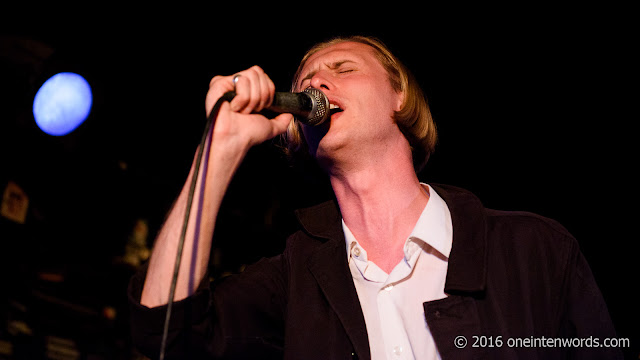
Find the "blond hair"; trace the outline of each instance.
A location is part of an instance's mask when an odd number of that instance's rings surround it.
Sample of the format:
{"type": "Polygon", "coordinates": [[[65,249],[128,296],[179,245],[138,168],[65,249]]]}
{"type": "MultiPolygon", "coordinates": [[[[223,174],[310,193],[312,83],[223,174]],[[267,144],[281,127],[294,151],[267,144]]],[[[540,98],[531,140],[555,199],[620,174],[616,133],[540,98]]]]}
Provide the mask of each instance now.
{"type": "MultiPolygon", "coordinates": [[[[437,137],[436,127],[431,115],[427,101],[418,83],[408,70],[390,51],[381,41],[375,38],[362,36],[351,36],[349,37],[340,37],[317,44],[307,51],[300,63],[292,81],[292,92],[296,87],[303,67],[308,59],[318,51],[343,42],[357,42],[371,46],[375,51],[376,58],[387,71],[392,88],[398,93],[405,92],[404,100],[400,111],[395,112],[394,119],[399,128],[409,143],[411,148],[414,168],[417,172],[423,168],[435,148],[437,137]]],[[[300,123],[295,119],[289,125],[287,131],[283,136],[287,154],[291,159],[298,154],[308,152],[304,139],[300,123]]]]}

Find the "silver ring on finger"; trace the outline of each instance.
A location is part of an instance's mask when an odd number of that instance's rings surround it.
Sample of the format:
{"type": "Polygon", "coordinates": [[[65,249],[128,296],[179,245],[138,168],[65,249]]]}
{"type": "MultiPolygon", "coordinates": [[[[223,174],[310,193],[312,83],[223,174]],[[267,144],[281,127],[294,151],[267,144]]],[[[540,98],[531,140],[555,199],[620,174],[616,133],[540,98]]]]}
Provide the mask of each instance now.
{"type": "Polygon", "coordinates": [[[241,76],[242,75],[238,74],[234,76],[232,81],[234,88],[234,93],[236,90],[236,85],[238,81],[238,80],[241,76]]]}

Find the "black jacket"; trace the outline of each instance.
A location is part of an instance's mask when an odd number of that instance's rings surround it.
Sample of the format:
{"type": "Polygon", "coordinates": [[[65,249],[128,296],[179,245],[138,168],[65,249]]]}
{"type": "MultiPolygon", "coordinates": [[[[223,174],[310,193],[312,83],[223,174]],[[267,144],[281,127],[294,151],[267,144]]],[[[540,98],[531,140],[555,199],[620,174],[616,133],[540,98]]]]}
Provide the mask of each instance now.
{"type": "MultiPolygon", "coordinates": [[[[615,348],[593,347],[596,343],[603,346],[605,338],[614,338],[615,334],[605,303],[575,239],[555,221],[529,213],[496,211],[484,208],[478,199],[467,191],[450,186],[434,185],[436,192],[443,198],[450,210],[453,224],[453,241],[445,287],[448,298],[424,303],[424,314],[442,359],[555,359],[622,358],[620,350],[615,348]],[[555,338],[565,338],[582,347],[563,347],[555,338]]],[[[229,277],[219,283],[203,284],[195,295],[174,304],[167,358],[197,358],[216,357],[246,359],[370,359],[370,353],[365,322],[348,266],[340,213],[335,202],[329,202],[297,212],[302,229],[291,236],[282,255],[262,260],[246,269],[242,274],[229,277]]],[[[165,307],[149,309],[138,303],[145,275],[142,271],[132,279],[129,290],[133,340],[140,350],[151,357],[157,356],[164,322],[165,307]]]]}

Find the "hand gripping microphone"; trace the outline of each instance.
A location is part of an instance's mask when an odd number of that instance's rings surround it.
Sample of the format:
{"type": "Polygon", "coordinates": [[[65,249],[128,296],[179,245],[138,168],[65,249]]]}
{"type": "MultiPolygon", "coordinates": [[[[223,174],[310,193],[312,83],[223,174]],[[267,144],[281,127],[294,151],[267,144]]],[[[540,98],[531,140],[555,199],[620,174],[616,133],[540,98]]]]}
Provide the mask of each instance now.
{"type": "Polygon", "coordinates": [[[328,99],[322,91],[309,87],[302,92],[296,93],[276,92],[272,104],[266,109],[278,113],[292,113],[301,122],[307,125],[314,126],[321,124],[330,117],[330,108],[328,99]]]}
{"type": "MultiPolygon", "coordinates": [[[[316,126],[321,124],[330,118],[330,108],[328,99],[322,91],[309,87],[302,92],[297,93],[281,92],[276,92],[271,105],[264,109],[275,113],[290,113],[296,117],[298,121],[310,126],[316,126]]],[[[235,92],[227,92],[223,97],[224,100],[231,101],[235,95],[235,92]]]]}

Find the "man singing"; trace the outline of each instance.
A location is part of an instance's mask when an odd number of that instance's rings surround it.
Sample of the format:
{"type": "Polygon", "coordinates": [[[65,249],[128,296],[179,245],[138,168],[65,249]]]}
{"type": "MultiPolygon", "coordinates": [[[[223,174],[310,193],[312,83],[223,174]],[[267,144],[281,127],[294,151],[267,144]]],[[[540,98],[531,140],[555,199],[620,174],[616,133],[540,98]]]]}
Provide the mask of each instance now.
{"type": "MultiPolygon", "coordinates": [[[[258,67],[212,79],[206,101],[207,113],[224,93],[235,89],[237,96],[221,106],[213,131],[206,175],[195,187],[205,192],[196,196],[191,209],[203,208],[198,230],[195,217],[190,218],[169,329],[167,358],[304,359],[526,359],[611,358],[622,357],[616,348],[510,347],[506,341],[517,338],[597,338],[616,337],[605,303],[576,241],[559,223],[534,214],[487,210],[473,194],[453,186],[421,184],[416,175],[435,148],[436,130],[421,89],[397,58],[377,39],[349,36],[318,44],[305,55],[292,82],[296,93],[310,87],[323,91],[332,107],[331,118],[320,126],[305,126],[286,113],[269,119],[258,113],[271,104],[275,91],[272,80],[258,67]],[[284,133],[289,151],[309,153],[328,174],[336,200],[297,211],[301,229],[289,237],[283,254],[257,262],[241,273],[210,284],[206,275],[217,213],[230,180],[249,148],[284,133]]],[[[178,241],[187,202],[188,184],[184,187],[157,238],[147,269],[132,279],[130,289],[134,343],[152,358],[158,354],[178,241]]]]}

